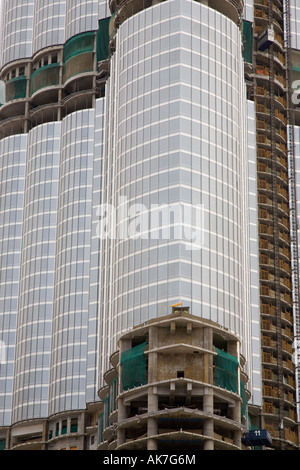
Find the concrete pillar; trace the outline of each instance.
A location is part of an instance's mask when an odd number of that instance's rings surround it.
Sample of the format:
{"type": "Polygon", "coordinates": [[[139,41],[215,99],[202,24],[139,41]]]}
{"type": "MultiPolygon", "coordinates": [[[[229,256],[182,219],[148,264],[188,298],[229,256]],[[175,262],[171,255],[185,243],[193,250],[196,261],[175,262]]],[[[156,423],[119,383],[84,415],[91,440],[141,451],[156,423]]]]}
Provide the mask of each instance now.
{"type": "MultiPolygon", "coordinates": [[[[208,437],[212,439],[205,440],[204,443],[203,450],[214,450],[214,444],[213,440],[214,432],[214,427],[213,418],[209,418],[204,420],[203,427],[203,435],[208,437]]],[[[207,413],[213,415],[213,390],[208,388],[207,387],[204,391],[203,400],[203,409],[204,413],[207,413]]]]}
{"type": "MultiPolygon", "coordinates": [[[[241,421],[241,405],[240,401],[237,401],[231,410],[232,419],[237,422],[240,423],[241,421]]],[[[241,430],[237,430],[233,432],[233,442],[237,447],[241,448],[241,444],[242,432],[241,430]]]]}
{"type": "MultiPolygon", "coordinates": [[[[148,413],[154,413],[158,411],[158,397],[156,387],[149,387],[148,392],[148,413]]],[[[147,422],[147,436],[150,437],[158,434],[158,427],[156,418],[152,417],[150,417],[147,422]]],[[[157,440],[155,439],[148,439],[147,446],[147,450],[157,450],[157,440]]]]}
{"type": "MultiPolygon", "coordinates": [[[[118,402],[118,421],[121,421],[127,418],[127,411],[126,407],[123,402],[123,399],[119,399],[118,402]]],[[[119,446],[126,442],[126,430],[124,429],[118,429],[117,432],[117,446],[119,446]]]]}
{"type": "MultiPolygon", "coordinates": [[[[149,418],[147,424],[147,436],[150,437],[156,435],[157,435],[158,431],[157,420],[154,418],[149,418]]],[[[148,439],[147,444],[147,450],[156,450],[158,449],[157,444],[157,440],[155,439],[148,439]]]]}

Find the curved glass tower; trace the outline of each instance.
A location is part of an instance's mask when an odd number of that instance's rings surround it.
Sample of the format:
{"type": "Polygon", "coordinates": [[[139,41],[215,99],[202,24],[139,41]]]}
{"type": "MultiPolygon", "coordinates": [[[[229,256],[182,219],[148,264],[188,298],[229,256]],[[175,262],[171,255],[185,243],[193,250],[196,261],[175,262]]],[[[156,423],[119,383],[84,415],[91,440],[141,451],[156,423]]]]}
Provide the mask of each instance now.
{"type": "Polygon", "coordinates": [[[119,27],[116,40],[116,50],[111,60],[111,76],[107,84],[108,107],[104,183],[104,202],[116,209],[116,228],[113,234],[103,233],[104,240],[102,256],[109,270],[101,284],[104,316],[102,359],[109,356],[116,348],[119,335],[138,324],[170,312],[169,306],[180,302],[189,307],[194,315],[217,322],[239,336],[243,346],[247,348],[249,317],[247,265],[248,247],[246,195],[247,183],[245,124],[245,91],[241,36],[238,25],[219,11],[197,2],[175,0],[161,3],[132,16],[119,27]]]}
{"type": "MultiPolygon", "coordinates": [[[[293,339],[291,255],[289,239],[288,149],[292,143],[284,73],[299,80],[298,8],[294,0],[283,2],[292,9],[293,22],[284,24],[282,1],[222,0],[23,0],[2,0],[0,75],[0,449],[169,450],[174,445],[182,450],[245,449],[252,445],[243,435],[251,426],[249,415],[255,419],[254,425],[267,432],[264,445],[271,442],[269,431],[278,446],[297,447],[294,395],[296,387],[292,345],[293,339]],[[269,53],[257,39],[272,19],[275,41],[269,53]],[[283,38],[287,25],[294,34],[291,55],[284,45],[283,38]]],[[[295,109],[296,125],[300,119],[295,109]]]]}
{"type": "Polygon", "coordinates": [[[104,83],[100,76],[97,61],[99,47],[108,58],[108,43],[99,32],[99,22],[107,16],[107,2],[95,0],[87,2],[53,1],[36,0],[29,2],[3,2],[3,23],[1,80],[5,91],[0,110],[1,232],[1,291],[0,298],[1,350],[0,435],[1,447],[36,449],[75,448],[92,448],[96,446],[97,418],[100,404],[96,386],[98,347],[99,240],[96,234],[96,211],[100,199],[103,137],[104,83]],[[91,430],[91,437],[86,440],[86,425],[91,430]]]}

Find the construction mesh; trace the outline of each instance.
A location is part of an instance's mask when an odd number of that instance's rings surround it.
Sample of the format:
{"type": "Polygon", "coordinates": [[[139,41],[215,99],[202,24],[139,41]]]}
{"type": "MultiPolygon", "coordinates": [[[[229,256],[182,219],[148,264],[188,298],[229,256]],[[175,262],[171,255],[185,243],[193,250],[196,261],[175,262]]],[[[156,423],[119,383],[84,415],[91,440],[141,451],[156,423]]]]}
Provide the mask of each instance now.
{"type": "Polygon", "coordinates": [[[114,379],[113,379],[109,386],[110,390],[110,395],[109,393],[110,398],[109,409],[110,413],[111,413],[116,410],[117,406],[117,401],[116,401],[118,393],[118,377],[114,379]]]}
{"type": "Polygon", "coordinates": [[[104,441],[103,440],[104,420],[104,414],[103,412],[99,414],[98,419],[98,444],[99,444],[104,441]]]}
{"type": "Polygon", "coordinates": [[[19,76],[21,77],[16,77],[10,80],[6,83],[5,93],[6,97],[6,102],[12,101],[12,100],[26,97],[26,77],[24,76],[19,76]]]}
{"type": "Polygon", "coordinates": [[[50,86],[59,85],[59,67],[60,67],[58,63],[52,63],[54,64],[49,64],[42,67],[36,70],[31,76],[30,84],[30,88],[31,94],[35,93],[38,90],[45,87],[50,86]]]}
{"type": "Polygon", "coordinates": [[[238,362],[237,358],[229,354],[222,350],[215,348],[217,355],[215,359],[215,385],[219,386],[235,393],[238,393],[238,362]]]}
{"type": "Polygon", "coordinates": [[[109,26],[111,18],[106,18],[99,21],[99,25],[97,33],[97,60],[98,62],[104,60],[106,60],[109,56],[109,51],[108,47],[109,43],[109,26]]]}
{"type": "Polygon", "coordinates": [[[141,344],[123,352],[121,355],[121,364],[122,368],[121,375],[121,380],[124,391],[129,389],[143,385],[147,383],[146,364],[146,356],[145,354],[146,342],[141,344]]]}
{"type": "Polygon", "coordinates": [[[240,395],[242,400],[241,411],[241,417],[242,419],[248,417],[246,416],[247,410],[247,399],[245,390],[245,386],[243,382],[240,382],[240,395]]]}
{"type": "Polygon", "coordinates": [[[252,63],[252,59],[253,39],[253,34],[252,23],[244,20],[243,23],[243,56],[245,61],[249,63],[252,63]]]}
{"type": "Polygon", "coordinates": [[[76,55],[88,52],[92,53],[94,49],[95,33],[93,30],[88,32],[82,33],[75,36],[70,39],[65,43],[63,53],[63,62],[66,63],[70,59],[76,55]]]}

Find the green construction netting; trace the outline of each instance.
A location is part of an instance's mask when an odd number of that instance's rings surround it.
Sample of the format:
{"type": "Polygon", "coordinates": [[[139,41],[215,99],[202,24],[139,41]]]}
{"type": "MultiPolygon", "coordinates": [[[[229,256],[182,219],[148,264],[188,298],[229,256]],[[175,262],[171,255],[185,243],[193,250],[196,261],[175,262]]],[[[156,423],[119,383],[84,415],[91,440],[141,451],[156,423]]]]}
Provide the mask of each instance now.
{"type": "Polygon", "coordinates": [[[95,31],[91,31],[89,32],[82,33],[73,37],[66,42],[64,46],[63,55],[63,62],[65,63],[71,58],[79,54],[89,52],[93,52],[94,48],[95,31]]]}
{"type": "Polygon", "coordinates": [[[59,85],[59,70],[60,66],[57,62],[52,64],[49,64],[39,68],[31,75],[30,84],[30,90],[31,94],[35,93],[38,90],[45,87],[50,86],[59,85]]]}
{"type": "Polygon", "coordinates": [[[6,83],[5,91],[6,99],[5,97],[6,102],[8,102],[15,99],[24,98],[26,97],[26,77],[24,76],[19,76],[21,77],[16,77],[10,80],[6,83]]]}
{"type": "Polygon", "coordinates": [[[145,350],[147,343],[145,342],[141,344],[123,352],[121,355],[121,364],[122,368],[121,375],[121,380],[124,391],[129,389],[143,385],[147,384],[146,363],[146,359],[145,350]]]}
{"type": "Polygon", "coordinates": [[[244,60],[249,63],[252,63],[253,58],[252,60],[253,39],[253,32],[252,23],[247,21],[243,20],[243,46],[244,44],[243,54],[244,60]]]}
{"type": "Polygon", "coordinates": [[[235,393],[238,393],[238,362],[237,358],[229,354],[222,350],[215,348],[217,355],[215,359],[215,385],[219,386],[235,393]]]}
{"type": "Polygon", "coordinates": [[[245,386],[243,382],[240,382],[240,395],[242,400],[241,411],[241,417],[242,419],[246,417],[247,405],[247,399],[245,390],[245,386]]]}
{"type": "Polygon", "coordinates": [[[99,21],[98,25],[97,38],[96,43],[97,41],[97,60],[98,62],[104,60],[106,60],[109,56],[109,52],[108,45],[109,47],[110,29],[110,24],[112,17],[108,17],[99,21]]]}
{"type": "Polygon", "coordinates": [[[118,377],[114,379],[113,379],[109,386],[110,390],[110,404],[109,409],[110,413],[111,413],[116,410],[117,406],[116,397],[117,399],[118,391],[118,377]]]}
{"type": "Polygon", "coordinates": [[[103,428],[104,430],[103,421],[104,414],[103,412],[99,414],[98,419],[98,443],[99,445],[102,441],[103,443],[103,428]]]}

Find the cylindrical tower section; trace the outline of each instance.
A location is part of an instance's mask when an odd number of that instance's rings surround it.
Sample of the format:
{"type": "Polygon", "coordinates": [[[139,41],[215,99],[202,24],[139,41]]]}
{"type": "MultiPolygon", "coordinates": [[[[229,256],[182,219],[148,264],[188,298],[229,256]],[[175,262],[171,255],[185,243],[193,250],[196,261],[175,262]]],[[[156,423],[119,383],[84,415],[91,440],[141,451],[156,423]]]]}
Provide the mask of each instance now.
{"type": "Polygon", "coordinates": [[[66,41],[73,36],[82,32],[91,31],[96,31],[98,28],[98,14],[99,0],[80,0],[75,2],[71,0],[66,0],[66,7],[67,5],[66,14],[66,41]]]}
{"type": "Polygon", "coordinates": [[[33,40],[33,54],[42,49],[54,45],[63,44],[65,41],[65,29],[66,7],[66,0],[35,0],[35,7],[34,29],[33,40]]]}
{"type": "Polygon", "coordinates": [[[3,2],[3,30],[2,39],[3,37],[2,46],[2,59],[1,63],[5,64],[11,61],[18,59],[31,57],[32,53],[33,22],[34,20],[34,0],[25,0],[21,2],[17,0],[7,0],[3,2]]]}
{"type": "Polygon", "coordinates": [[[243,78],[242,40],[239,28],[232,20],[208,6],[187,0],[172,0],[157,5],[133,16],[121,25],[118,31],[116,51],[111,61],[111,76],[107,88],[108,107],[106,146],[106,161],[103,205],[107,204],[110,215],[102,217],[103,263],[111,269],[105,273],[102,284],[103,344],[100,356],[105,358],[116,349],[118,336],[133,326],[169,312],[171,303],[182,302],[189,307],[192,314],[215,321],[239,336],[243,342],[248,320],[247,281],[246,271],[247,237],[245,221],[246,188],[244,100],[245,92],[243,78]]]}
{"type": "Polygon", "coordinates": [[[0,245],[0,274],[1,278],[0,291],[0,404],[0,426],[7,426],[11,425],[12,403],[12,395],[14,371],[15,346],[18,304],[18,290],[20,270],[21,240],[24,191],[24,180],[26,157],[27,135],[15,135],[2,140],[0,144],[0,245]]]}
{"type": "Polygon", "coordinates": [[[100,267],[100,250],[101,242],[99,239],[97,230],[98,226],[97,214],[101,200],[102,180],[103,152],[104,119],[105,115],[105,98],[100,98],[96,100],[95,113],[95,122],[98,124],[95,127],[95,140],[93,166],[93,181],[92,204],[91,237],[90,259],[89,310],[88,326],[87,353],[86,397],[86,403],[98,401],[97,389],[94,385],[97,384],[98,357],[99,331],[99,323],[101,320],[101,316],[99,312],[99,303],[100,267]]]}
{"type": "Polygon", "coordinates": [[[52,350],[50,370],[50,405],[49,415],[71,409],[85,409],[85,401],[88,315],[89,295],[90,243],[91,221],[92,181],[94,143],[94,110],[83,110],[68,115],[62,122],[60,172],[57,217],[57,232],[56,259],[52,346],[52,350]]]}
{"type": "Polygon", "coordinates": [[[58,180],[60,123],[49,123],[34,128],[28,135],[27,160],[26,165],[22,243],[22,251],[20,269],[20,279],[16,347],[16,364],[13,400],[13,423],[27,419],[46,417],[48,413],[48,397],[52,315],[52,310],[55,252],[57,192],[58,180]]]}

